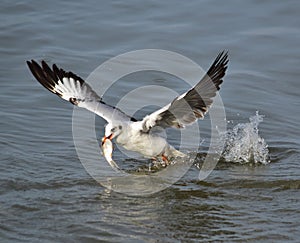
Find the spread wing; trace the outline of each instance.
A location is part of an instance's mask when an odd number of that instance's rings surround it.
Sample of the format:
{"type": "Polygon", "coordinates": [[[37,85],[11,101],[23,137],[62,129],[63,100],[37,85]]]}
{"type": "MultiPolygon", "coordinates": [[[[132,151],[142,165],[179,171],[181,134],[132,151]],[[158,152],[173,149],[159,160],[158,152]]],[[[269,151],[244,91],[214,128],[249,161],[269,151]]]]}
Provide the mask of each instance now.
{"type": "Polygon", "coordinates": [[[207,112],[213,101],[213,97],[215,97],[216,93],[219,89],[226,71],[228,62],[228,53],[223,51],[218,55],[213,63],[209,69],[200,82],[196,84],[193,88],[189,90],[185,93],[174,99],[172,102],[151,114],[145,117],[142,122],[142,128],[143,132],[148,132],[152,127],[156,126],[160,126],[164,128],[169,127],[182,128],[186,125],[190,124],[194,122],[199,118],[203,118],[206,112],[207,112]]]}
{"type": "Polygon", "coordinates": [[[120,110],[114,107],[110,106],[103,102],[94,90],[81,78],[71,72],[67,72],[60,68],[59,68],[54,64],[51,70],[45,61],[42,61],[40,66],[36,61],[32,60],[26,62],[31,72],[36,79],[47,89],[51,92],[79,107],[84,108],[102,117],[108,122],[112,122],[114,120],[130,120],[135,121],[135,119],[128,116],[120,110]]]}

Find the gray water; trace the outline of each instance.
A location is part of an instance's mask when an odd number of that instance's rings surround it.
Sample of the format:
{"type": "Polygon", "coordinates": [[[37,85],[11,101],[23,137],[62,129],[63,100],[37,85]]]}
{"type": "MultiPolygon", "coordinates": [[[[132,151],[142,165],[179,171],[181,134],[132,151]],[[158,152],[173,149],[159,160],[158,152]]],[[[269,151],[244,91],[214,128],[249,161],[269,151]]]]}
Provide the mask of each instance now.
{"type": "MultiPolygon", "coordinates": [[[[300,236],[300,201],[299,102],[300,87],[299,82],[300,39],[299,18],[300,6],[299,1],[209,1],[75,1],[11,1],[5,0],[0,3],[0,85],[1,89],[0,102],[0,136],[1,160],[0,181],[0,242],[197,242],[297,242],[300,236]],[[35,81],[24,63],[30,59],[44,59],[74,72],[84,78],[99,65],[110,58],[125,52],[145,48],[165,49],[187,56],[206,69],[220,50],[227,49],[230,54],[229,68],[220,92],[225,107],[229,130],[248,122],[257,110],[265,119],[259,125],[259,135],[268,146],[270,163],[242,163],[223,159],[205,181],[194,180],[199,170],[194,165],[184,177],[171,187],[150,196],[134,197],[107,191],[89,176],[78,159],[72,137],[72,106],[51,94],[35,81]]],[[[150,83],[165,82],[182,92],[187,89],[163,74],[143,73],[141,82],[150,83]]],[[[130,89],[129,76],[106,97],[106,101],[114,104],[124,87],[130,89]]],[[[204,120],[201,127],[205,136],[209,122],[204,120]]],[[[100,120],[98,130],[102,130],[105,121],[100,120]]]]}

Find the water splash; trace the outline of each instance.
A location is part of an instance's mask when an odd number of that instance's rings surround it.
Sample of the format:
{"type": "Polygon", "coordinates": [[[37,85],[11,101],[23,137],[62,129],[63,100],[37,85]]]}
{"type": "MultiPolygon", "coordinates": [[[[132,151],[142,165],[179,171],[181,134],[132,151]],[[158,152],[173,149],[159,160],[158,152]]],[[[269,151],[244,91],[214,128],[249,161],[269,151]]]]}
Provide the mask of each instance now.
{"type": "Polygon", "coordinates": [[[228,130],[225,135],[225,147],[222,156],[227,162],[246,163],[257,163],[266,164],[270,163],[268,146],[264,139],[258,135],[258,126],[263,120],[263,115],[259,115],[257,110],[256,115],[249,117],[250,123],[240,123],[235,126],[232,130],[228,130]]]}

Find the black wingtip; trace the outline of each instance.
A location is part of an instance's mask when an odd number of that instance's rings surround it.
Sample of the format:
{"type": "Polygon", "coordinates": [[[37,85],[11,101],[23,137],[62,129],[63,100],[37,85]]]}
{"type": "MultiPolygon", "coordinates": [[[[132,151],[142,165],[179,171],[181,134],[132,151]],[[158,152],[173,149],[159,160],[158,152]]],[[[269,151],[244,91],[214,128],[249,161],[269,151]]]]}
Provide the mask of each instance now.
{"type": "Polygon", "coordinates": [[[215,61],[216,65],[218,63],[225,65],[224,66],[228,64],[229,60],[229,52],[228,50],[224,50],[220,52],[216,58],[215,61]]]}
{"type": "MultiPolygon", "coordinates": [[[[41,60],[40,64],[34,60],[30,60],[32,61],[26,61],[27,65],[28,65],[29,69],[38,82],[51,92],[61,97],[62,97],[62,93],[56,90],[55,89],[56,85],[58,85],[59,80],[63,81],[63,78],[72,78],[75,80],[80,82],[80,84],[89,87],[88,84],[85,83],[83,79],[71,72],[67,72],[62,69],[63,68],[58,68],[56,64],[52,64],[52,70],[45,60],[41,60]]],[[[69,100],[70,102],[74,104],[73,100],[69,100]]],[[[96,92],[94,96],[97,96],[96,92]]],[[[99,100],[101,100],[100,97],[99,100]]]]}
{"type": "Polygon", "coordinates": [[[228,68],[229,58],[228,50],[224,50],[219,53],[211,66],[207,72],[207,74],[214,83],[218,91],[220,88],[220,86],[223,82],[223,78],[225,75],[227,68],[228,68]]]}
{"type": "Polygon", "coordinates": [[[44,60],[41,61],[41,65],[36,62],[36,61],[32,59],[33,60],[29,61],[26,62],[32,74],[41,85],[42,85],[51,92],[57,94],[54,90],[54,87],[57,80],[55,77],[55,75],[51,69],[49,67],[44,60]]]}

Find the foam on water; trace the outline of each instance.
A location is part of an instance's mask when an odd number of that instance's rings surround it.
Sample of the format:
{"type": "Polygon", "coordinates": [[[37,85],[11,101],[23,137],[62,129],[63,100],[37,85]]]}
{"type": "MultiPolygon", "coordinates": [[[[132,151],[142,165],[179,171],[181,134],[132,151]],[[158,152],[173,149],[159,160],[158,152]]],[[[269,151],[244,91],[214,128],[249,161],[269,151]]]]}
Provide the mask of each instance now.
{"type": "Polygon", "coordinates": [[[256,115],[249,117],[250,123],[240,123],[235,126],[232,130],[228,130],[225,135],[225,147],[222,156],[226,162],[245,163],[257,163],[266,164],[270,163],[268,146],[264,139],[259,135],[259,131],[258,126],[263,120],[263,115],[259,115],[257,110],[256,115]]]}

